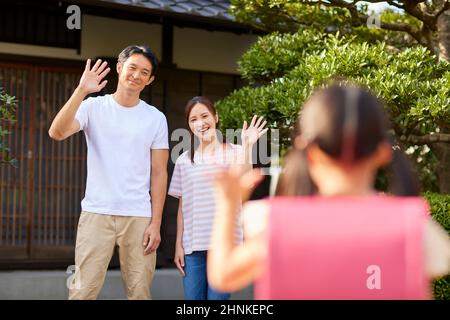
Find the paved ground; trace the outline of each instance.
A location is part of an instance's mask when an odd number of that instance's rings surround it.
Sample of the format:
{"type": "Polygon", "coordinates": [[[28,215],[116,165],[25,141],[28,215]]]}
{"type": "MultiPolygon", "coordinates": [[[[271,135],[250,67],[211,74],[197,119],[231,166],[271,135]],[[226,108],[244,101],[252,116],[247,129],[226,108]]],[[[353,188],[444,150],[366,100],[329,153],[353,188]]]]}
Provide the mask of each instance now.
{"type": "MultiPolygon", "coordinates": [[[[66,282],[70,274],[63,270],[57,271],[0,271],[0,300],[14,299],[37,300],[61,300],[67,298],[67,291],[66,282]]],[[[157,269],[155,275],[152,290],[153,299],[158,300],[179,300],[183,299],[183,290],[181,277],[175,269],[157,269]]],[[[110,270],[107,274],[104,286],[98,299],[126,299],[125,293],[122,282],[120,271],[116,270],[110,270]]],[[[232,299],[236,299],[249,300],[253,299],[253,290],[251,286],[241,291],[232,294],[232,299]]]]}

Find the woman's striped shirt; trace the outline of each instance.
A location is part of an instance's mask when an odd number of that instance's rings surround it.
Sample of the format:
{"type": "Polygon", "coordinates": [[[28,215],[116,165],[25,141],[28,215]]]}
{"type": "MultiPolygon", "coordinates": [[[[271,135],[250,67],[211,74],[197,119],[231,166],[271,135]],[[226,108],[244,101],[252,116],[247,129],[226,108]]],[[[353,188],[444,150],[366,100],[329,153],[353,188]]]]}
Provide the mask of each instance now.
{"type": "MultiPolygon", "coordinates": [[[[244,155],[242,146],[233,144],[227,144],[220,148],[213,153],[204,153],[194,152],[194,163],[191,163],[190,152],[187,151],[180,155],[176,162],[169,189],[168,194],[177,198],[182,198],[182,209],[184,226],[183,233],[183,246],[185,254],[189,254],[195,251],[209,250],[210,240],[213,226],[215,210],[215,200],[213,180],[215,174],[230,167],[230,165],[239,164],[243,164],[244,159],[244,155]]],[[[238,223],[239,227],[236,231],[236,241],[242,242],[242,223],[238,223]]]]}

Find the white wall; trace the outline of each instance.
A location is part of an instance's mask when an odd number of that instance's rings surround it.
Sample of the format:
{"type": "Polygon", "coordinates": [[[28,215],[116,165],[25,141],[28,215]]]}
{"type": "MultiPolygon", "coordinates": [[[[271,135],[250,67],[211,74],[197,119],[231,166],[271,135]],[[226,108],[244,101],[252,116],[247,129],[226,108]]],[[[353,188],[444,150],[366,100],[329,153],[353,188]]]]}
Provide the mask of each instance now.
{"type": "MultiPolygon", "coordinates": [[[[82,24],[81,54],[77,55],[77,50],[0,42],[0,53],[79,60],[84,60],[98,56],[116,57],[123,48],[131,44],[147,44],[152,48],[157,56],[161,59],[162,49],[162,26],[157,24],[151,24],[86,15],[83,15],[82,24]]],[[[256,36],[248,35],[241,35],[225,32],[213,32],[188,28],[174,28],[174,62],[179,68],[186,69],[227,73],[237,73],[237,67],[236,62],[249,46],[256,40],[256,36]]]]}
{"type": "Polygon", "coordinates": [[[151,47],[157,56],[160,57],[162,52],[161,45],[161,37],[162,29],[161,25],[106,18],[93,16],[86,16],[83,21],[82,40],[82,48],[84,57],[95,56],[93,55],[116,57],[122,49],[131,44],[145,44],[151,47]]]}
{"type": "Polygon", "coordinates": [[[199,29],[183,28],[174,28],[174,62],[178,67],[183,69],[204,70],[228,73],[237,73],[237,61],[241,56],[257,38],[256,36],[247,34],[239,35],[233,33],[212,31],[207,31],[199,29]]]}

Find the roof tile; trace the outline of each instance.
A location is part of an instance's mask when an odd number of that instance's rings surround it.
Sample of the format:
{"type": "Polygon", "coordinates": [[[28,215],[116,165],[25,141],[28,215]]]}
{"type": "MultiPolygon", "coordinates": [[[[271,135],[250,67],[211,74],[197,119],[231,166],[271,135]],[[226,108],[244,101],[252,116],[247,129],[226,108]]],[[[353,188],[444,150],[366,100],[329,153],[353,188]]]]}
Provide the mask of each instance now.
{"type": "Polygon", "coordinates": [[[230,0],[103,0],[103,1],[121,4],[126,4],[131,6],[135,6],[148,7],[146,8],[167,11],[171,11],[184,14],[197,15],[232,21],[234,21],[234,17],[227,13],[230,5],[230,0]]]}

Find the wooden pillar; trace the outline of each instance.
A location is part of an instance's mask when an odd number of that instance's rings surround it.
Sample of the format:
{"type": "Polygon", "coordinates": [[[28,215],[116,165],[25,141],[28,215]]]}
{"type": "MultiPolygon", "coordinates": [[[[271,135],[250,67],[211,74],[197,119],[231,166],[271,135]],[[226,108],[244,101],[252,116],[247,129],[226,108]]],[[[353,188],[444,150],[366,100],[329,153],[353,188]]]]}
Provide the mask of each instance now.
{"type": "Polygon", "coordinates": [[[173,24],[171,20],[169,19],[164,19],[162,25],[162,52],[161,67],[166,68],[176,68],[176,66],[173,62],[173,24]]]}

